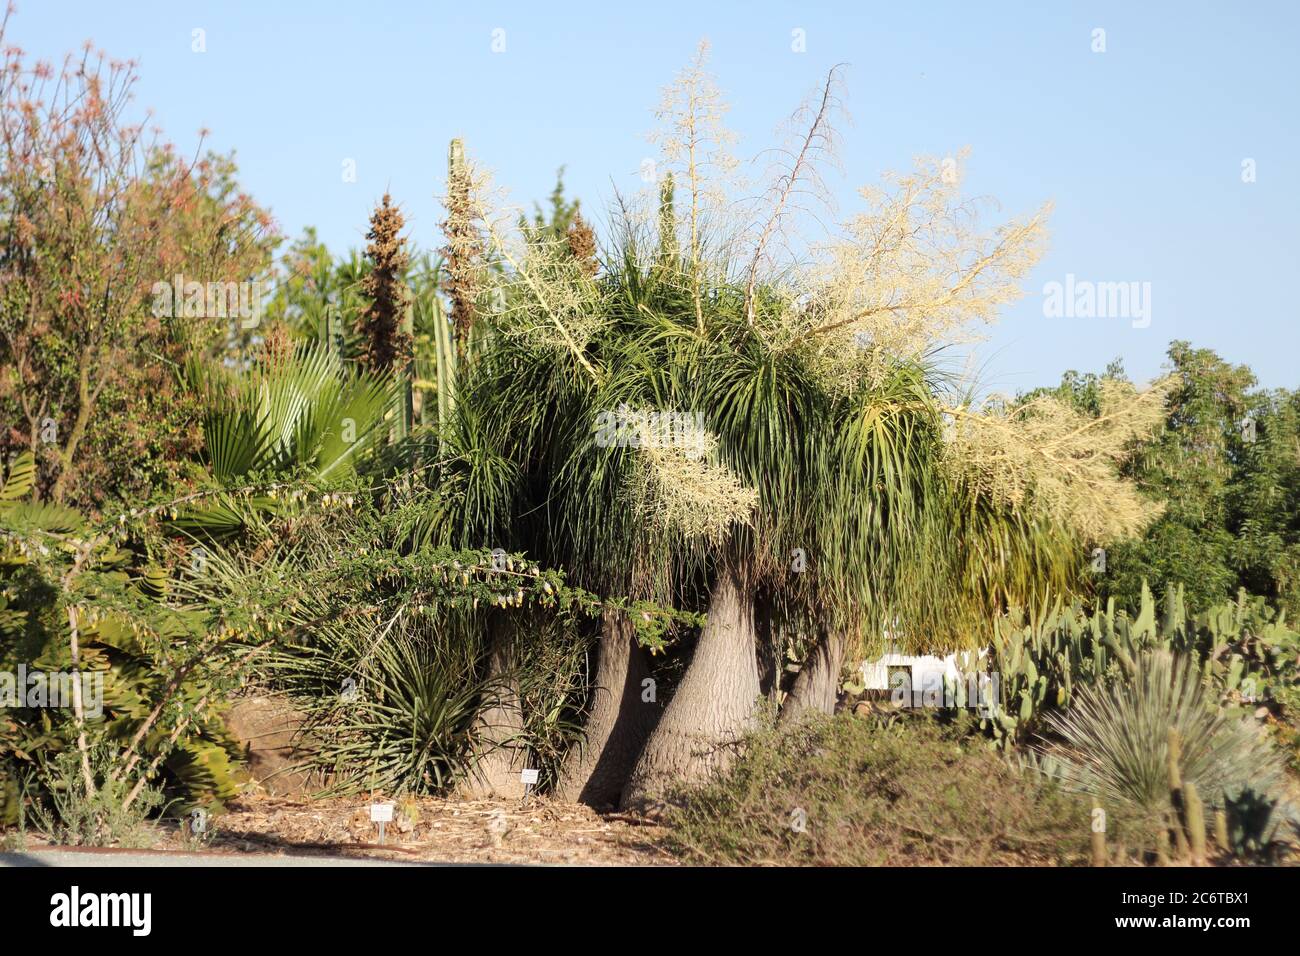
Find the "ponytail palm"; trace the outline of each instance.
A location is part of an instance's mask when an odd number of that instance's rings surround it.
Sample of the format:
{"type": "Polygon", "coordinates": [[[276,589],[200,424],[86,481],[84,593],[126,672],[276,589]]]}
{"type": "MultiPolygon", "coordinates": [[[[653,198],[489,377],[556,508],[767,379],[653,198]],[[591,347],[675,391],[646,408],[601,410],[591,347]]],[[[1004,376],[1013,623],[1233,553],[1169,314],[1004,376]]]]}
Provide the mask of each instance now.
{"type": "MultiPolygon", "coordinates": [[[[586,587],[709,608],[691,663],[632,772],[623,800],[632,803],[716,763],[752,719],[760,688],[756,659],[758,617],[804,644],[893,634],[919,643],[966,566],[954,556],[951,520],[957,501],[945,468],[944,418],[923,355],[974,320],[988,320],[1016,294],[1041,245],[1045,212],[983,232],[958,197],[957,184],[936,162],[890,179],[885,190],[862,190],[867,208],[800,263],[780,253],[782,233],[798,220],[797,197],[816,187],[815,160],[830,148],[835,75],[829,77],[801,147],[761,201],[728,196],[721,101],[700,57],[666,92],[660,112],[665,163],[690,190],[689,217],[678,222],[670,184],[661,191],[657,243],[625,208],[620,244],[597,277],[545,242],[511,242],[503,220],[484,205],[477,178],[462,197],[467,217],[482,227],[496,288],[476,300],[494,336],[491,351],[458,381],[457,406],[474,405],[489,454],[514,463],[520,479],[508,488],[509,529],[546,563],[562,565],[586,587]],[[665,414],[683,422],[682,432],[665,442],[639,423],[665,414]],[[613,442],[598,439],[610,415],[633,424],[613,442]]],[[[602,638],[602,657],[622,640],[615,625],[602,638]]]]}
{"type": "MultiPolygon", "coordinates": [[[[883,621],[917,614],[925,598],[922,587],[903,588],[904,568],[916,544],[924,496],[935,478],[939,419],[923,367],[897,362],[885,374],[847,395],[829,389],[801,351],[771,349],[745,320],[743,289],[721,285],[708,296],[701,329],[694,300],[662,262],[642,264],[630,242],[603,278],[581,357],[531,332],[545,324],[520,306],[498,317],[495,346],[467,382],[459,405],[488,409],[496,447],[518,464],[522,478],[515,508],[529,519],[515,525],[548,563],[562,564],[586,588],[679,604],[695,604],[701,585],[712,623],[732,627],[735,646],[723,654],[722,671],[745,674],[716,729],[725,737],[751,711],[758,693],[754,635],[755,597],[763,590],[791,627],[814,634],[832,629],[877,630],[883,621]],[[692,456],[624,432],[616,442],[600,441],[601,419],[615,414],[680,416],[707,439],[692,456]]],[[[696,657],[716,645],[715,628],[703,634],[696,657]]],[[[677,695],[688,701],[688,684],[677,695]]],[[[709,693],[715,704],[727,695],[709,693]]]]}

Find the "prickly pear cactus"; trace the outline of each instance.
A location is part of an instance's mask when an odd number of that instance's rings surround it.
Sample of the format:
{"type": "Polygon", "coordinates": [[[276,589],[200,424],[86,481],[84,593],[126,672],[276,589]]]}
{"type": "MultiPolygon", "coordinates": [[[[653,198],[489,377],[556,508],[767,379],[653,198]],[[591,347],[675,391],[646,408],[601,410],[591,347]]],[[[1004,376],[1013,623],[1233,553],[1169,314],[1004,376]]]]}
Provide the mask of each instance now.
{"type": "Polygon", "coordinates": [[[1300,636],[1269,609],[1263,599],[1240,593],[1238,598],[1196,616],[1187,610],[1182,587],[1167,589],[1159,616],[1154,598],[1144,584],[1136,615],[1115,608],[1113,599],[1090,614],[1078,603],[1065,607],[1060,599],[1041,605],[1034,614],[1018,608],[996,622],[989,655],[990,669],[998,675],[1001,705],[997,712],[983,717],[979,726],[999,745],[1013,744],[1031,735],[1045,709],[1069,707],[1075,689],[1104,680],[1121,680],[1132,673],[1136,657],[1154,647],[1196,658],[1208,686],[1215,689],[1220,704],[1235,714],[1251,714],[1270,700],[1270,689],[1282,681],[1294,684],[1300,659],[1300,636]]]}

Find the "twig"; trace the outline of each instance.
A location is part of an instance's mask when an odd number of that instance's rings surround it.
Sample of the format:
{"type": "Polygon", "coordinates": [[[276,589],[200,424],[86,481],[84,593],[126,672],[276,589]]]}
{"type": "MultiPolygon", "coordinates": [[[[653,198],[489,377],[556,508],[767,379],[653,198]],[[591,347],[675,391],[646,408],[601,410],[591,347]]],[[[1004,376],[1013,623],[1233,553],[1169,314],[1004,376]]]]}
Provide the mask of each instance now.
{"type": "Polygon", "coordinates": [[[782,185],[772,213],[764,227],[751,262],[745,296],[746,319],[750,326],[754,326],[754,307],[753,298],[758,268],[767,245],[783,214],[784,208],[810,161],[810,155],[817,147],[818,139],[822,138],[822,149],[826,149],[826,136],[824,132],[831,103],[831,90],[839,65],[830,70],[823,88],[818,110],[808,129],[798,154],[788,173],[777,183],[782,185]]]}

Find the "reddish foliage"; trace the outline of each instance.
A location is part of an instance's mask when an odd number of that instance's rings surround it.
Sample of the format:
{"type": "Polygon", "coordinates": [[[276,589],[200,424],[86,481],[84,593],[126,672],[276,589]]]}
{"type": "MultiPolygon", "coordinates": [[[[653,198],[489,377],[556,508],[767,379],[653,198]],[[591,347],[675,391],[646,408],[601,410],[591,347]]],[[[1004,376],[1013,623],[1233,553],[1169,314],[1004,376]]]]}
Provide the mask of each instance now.
{"type": "MultiPolygon", "coordinates": [[[[196,413],[175,375],[189,355],[219,353],[231,331],[225,322],[154,314],[153,287],[178,275],[200,282],[242,282],[262,276],[276,239],[269,214],[234,186],[234,164],[226,157],[207,155],[184,161],[171,144],[124,119],[136,78],[132,63],[111,61],[88,45],[80,54],[69,55],[58,70],[43,62],[28,66],[20,49],[5,46],[0,69],[0,408],[6,428],[0,431],[0,454],[31,446],[37,451],[42,489],[53,498],[95,507],[111,489],[126,496],[173,477],[197,447],[196,413]]],[[[2,45],[8,14],[0,24],[2,45]]]]}

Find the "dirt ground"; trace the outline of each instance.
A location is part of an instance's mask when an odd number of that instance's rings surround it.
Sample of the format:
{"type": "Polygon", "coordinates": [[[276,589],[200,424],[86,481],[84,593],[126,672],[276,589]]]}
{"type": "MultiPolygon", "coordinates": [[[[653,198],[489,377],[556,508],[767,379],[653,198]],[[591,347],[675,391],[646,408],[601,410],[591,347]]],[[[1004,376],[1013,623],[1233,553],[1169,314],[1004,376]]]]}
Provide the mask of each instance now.
{"type": "Polygon", "coordinates": [[[294,771],[294,736],[302,717],[282,700],[271,696],[252,696],[238,700],[227,718],[232,731],[248,749],[250,772],[257,784],[211,821],[200,841],[173,827],[160,835],[160,849],[184,849],[200,843],[215,852],[340,852],[393,859],[480,863],[607,865],[671,865],[676,861],[663,849],[664,829],[629,815],[602,815],[582,805],[566,804],[535,797],[526,804],[511,800],[473,801],[426,798],[397,800],[393,822],[386,825],[385,847],[378,847],[378,830],[369,818],[370,799],[363,797],[314,800],[305,795],[309,788],[305,776],[294,771]]]}
{"type": "Polygon", "coordinates": [[[266,853],[343,855],[414,862],[556,865],[674,865],[676,861],[663,847],[665,829],[637,817],[617,814],[602,815],[584,806],[531,797],[527,802],[498,800],[463,801],[429,798],[404,798],[396,803],[393,822],[385,824],[385,845],[380,847],[377,825],[371,822],[367,797],[313,800],[256,794],[238,798],[222,814],[200,821],[198,834],[172,823],[161,823],[150,849],[229,854],[266,853]]]}

